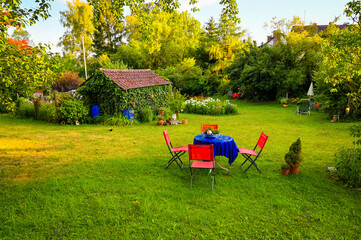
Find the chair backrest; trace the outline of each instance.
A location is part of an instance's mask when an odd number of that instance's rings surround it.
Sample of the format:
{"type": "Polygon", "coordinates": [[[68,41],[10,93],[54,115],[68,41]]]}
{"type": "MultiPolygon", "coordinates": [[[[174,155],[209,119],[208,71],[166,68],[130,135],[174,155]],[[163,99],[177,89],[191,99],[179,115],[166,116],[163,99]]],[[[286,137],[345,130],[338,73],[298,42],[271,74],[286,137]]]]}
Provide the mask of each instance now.
{"type": "Polygon", "coordinates": [[[202,135],[204,133],[205,129],[211,128],[216,129],[218,129],[218,124],[210,125],[206,125],[202,124],[201,127],[202,135]]]}
{"type": "Polygon", "coordinates": [[[196,145],[190,144],[188,145],[189,153],[189,160],[197,160],[214,161],[214,146],[212,145],[196,145]]]}
{"type": "Polygon", "coordinates": [[[262,151],[263,149],[265,144],[266,144],[268,137],[267,135],[262,132],[260,137],[257,143],[257,145],[262,151]]]}
{"type": "Polygon", "coordinates": [[[301,99],[300,102],[299,111],[304,112],[306,112],[310,110],[310,106],[311,104],[309,99],[301,99]]]}
{"type": "Polygon", "coordinates": [[[163,133],[167,146],[171,145],[170,144],[170,139],[168,135],[167,129],[165,129],[163,133]]]}

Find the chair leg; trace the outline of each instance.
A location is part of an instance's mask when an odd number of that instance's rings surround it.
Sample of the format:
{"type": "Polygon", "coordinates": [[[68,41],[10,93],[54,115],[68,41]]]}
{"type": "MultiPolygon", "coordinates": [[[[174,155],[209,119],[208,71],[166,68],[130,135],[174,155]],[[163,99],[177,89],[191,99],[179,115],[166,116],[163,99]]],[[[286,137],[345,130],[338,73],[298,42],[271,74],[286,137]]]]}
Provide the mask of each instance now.
{"type": "Polygon", "coordinates": [[[190,187],[192,190],[192,186],[193,176],[193,172],[191,168],[191,182],[190,187]]]}
{"type": "Polygon", "coordinates": [[[213,192],[213,188],[215,183],[215,172],[213,168],[213,172],[212,185],[212,190],[213,192]]]}
{"type": "Polygon", "coordinates": [[[175,161],[179,167],[181,169],[182,169],[184,164],[182,160],[179,157],[183,155],[186,152],[179,153],[181,154],[177,153],[174,154],[171,152],[172,157],[168,162],[166,166],[166,169],[175,161]],[[177,159],[181,162],[182,166],[178,163],[177,159]]]}

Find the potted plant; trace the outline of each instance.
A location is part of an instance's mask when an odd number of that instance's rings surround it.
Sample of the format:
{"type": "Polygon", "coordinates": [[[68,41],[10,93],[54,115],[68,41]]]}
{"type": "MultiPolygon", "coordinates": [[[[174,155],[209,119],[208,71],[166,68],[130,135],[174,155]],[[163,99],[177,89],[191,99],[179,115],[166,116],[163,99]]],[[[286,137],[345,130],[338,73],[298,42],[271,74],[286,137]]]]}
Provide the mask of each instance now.
{"type": "Polygon", "coordinates": [[[280,101],[281,105],[282,103],[284,107],[287,107],[288,105],[288,99],[286,98],[281,98],[280,101]]]}
{"type": "Polygon", "coordinates": [[[164,125],[164,115],[160,114],[156,117],[158,118],[157,124],[160,125],[164,125]]]}
{"type": "Polygon", "coordinates": [[[287,164],[283,164],[281,167],[281,172],[282,174],[287,176],[290,170],[290,166],[287,164]]]}
{"type": "Polygon", "coordinates": [[[158,109],[160,114],[164,116],[164,107],[161,107],[158,109]]]}
{"type": "Polygon", "coordinates": [[[299,167],[302,161],[303,161],[302,150],[301,141],[299,137],[294,143],[290,146],[289,151],[285,156],[285,160],[288,165],[290,165],[290,172],[297,175],[299,170],[299,167]]]}
{"type": "Polygon", "coordinates": [[[215,138],[215,134],[219,134],[219,130],[217,129],[213,129],[211,126],[210,128],[206,128],[203,133],[204,135],[205,133],[206,137],[211,138],[215,138]]]}

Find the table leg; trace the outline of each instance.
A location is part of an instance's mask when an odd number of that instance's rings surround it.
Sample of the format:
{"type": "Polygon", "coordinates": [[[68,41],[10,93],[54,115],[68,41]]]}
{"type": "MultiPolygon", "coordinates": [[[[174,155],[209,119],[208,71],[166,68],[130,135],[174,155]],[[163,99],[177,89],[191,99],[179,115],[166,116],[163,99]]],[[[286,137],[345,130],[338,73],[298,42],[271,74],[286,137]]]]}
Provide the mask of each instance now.
{"type": "MultiPolygon", "coordinates": [[[[226,168],[222,166],[217,162],[215,163],[222,169],[227,171],[231,169],[226,168]]],[[[221,156],[219,156],[219,161],[221,158],[221,156]]]]}

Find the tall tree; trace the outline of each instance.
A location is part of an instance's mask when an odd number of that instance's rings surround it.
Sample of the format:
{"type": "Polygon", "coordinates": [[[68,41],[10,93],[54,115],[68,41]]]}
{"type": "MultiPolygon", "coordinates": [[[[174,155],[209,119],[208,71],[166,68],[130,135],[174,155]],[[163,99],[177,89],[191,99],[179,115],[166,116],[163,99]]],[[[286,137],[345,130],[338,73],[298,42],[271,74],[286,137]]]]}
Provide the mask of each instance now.
{"type": "Polygon", "coordinates": [[[130,32],[129,39],[130,45],[145,55],[147,60],[147,65],[153,69],[165,68],[166,67],[178,63],[190,53],[198,44],[200,33],[200,23],[192,17],[186,12],[182,12],[174,11],[170,13],[165,11],[160,11],[159,7],[155,7],[148,13],[149,8],[147,7],[148,10],[144,11],[139,10],[127,17],[127,28],[130,32]]]}
{"type": "Polygon", "coordinates": [[[79,0],[74,0],[71,2],[67,2],[68,10],[61,12],[61,21],[62,25],[66,28],[66,31],[62,37],[58,45],[63,47],[64,51],[67,53],[73,53],[80,59],[82,55],[82,38],[84,38],[85,54],[87,56],[89,55],[92,49],[92,41],[91,37],[94,31],[94,27],[92,23],[92,18],[93,14],[92,7],[87,3],[83,2],[79,0]]]}
{"type": "Polygon", "coordinates": [[[221,72],[235,60],[235,56],[242,51],[240,50],[248,44],[242,42],[242,38],[246,32],[241,30],[240,23],[241,21],[237,14],[239,13],[237,4],[235,0],[222,0],[221,2],[224,6],[218,25],[217,31],[219,42],[211,46],[209,50],[211,59],[215,60],[216,62],[213,67],[213,70],[217,72],[221,72]]]}
{"type": "Polygon", "coordinates": [[[205,41],[210,42],[214,42],[218,41],[218,37],[217,28],[218,28],[217,23],[216,23],[214,18],[212,17],[211,17],[208,22],[205,23],[204,31],[203,32],[203,36],[205,37],[205,41]]]}
{"type": "Polygon", "coordinates": [[[119,24],[115,19],[115,15],[110,11],[111,7],[111,0],[100,0],[93,3],[93,17],[92,21],[95,28],[93,39],[93,45],[94,51],[98,57],[104,53],[112,54],[116,52],[118,47],[121,45],[123,34],[124,36],[124,29],[123,24],[119,24]]]}

